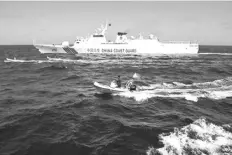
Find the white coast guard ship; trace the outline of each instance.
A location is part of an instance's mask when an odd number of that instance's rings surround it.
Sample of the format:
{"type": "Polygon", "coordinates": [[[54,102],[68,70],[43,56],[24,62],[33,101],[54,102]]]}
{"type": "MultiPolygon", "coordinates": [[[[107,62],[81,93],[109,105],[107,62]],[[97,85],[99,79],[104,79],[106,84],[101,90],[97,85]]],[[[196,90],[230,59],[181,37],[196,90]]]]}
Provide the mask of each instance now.
{"type": "Polygon", "coordinates": [[[186,42],[181,41],[173,42],[162,42],[158,40],[158,38],[151,34],[146,39],[141,35],[136,38],[132,36],[129,38],[127,37],[127,33],[123,32],[118,32],[116,38],[115,42],[110,42],[106,40],[105,34],[109,25],[106,22],[106,25],[101,25],[101,28],[97,29],[96,33],[92,34],[90,37],[84,38],[77,38],[73,45],[71,45],[66,41],[59,45],[49,44],[35,44],[33,43],[36,48],[42,53],[66,54],[71,54],[75,55],[83,53],[108,54],[130,54],[134,55],[145,54],[163,54],[167,55],[170,54],[197,54],[200,46],[196,43],[186,42]]]}

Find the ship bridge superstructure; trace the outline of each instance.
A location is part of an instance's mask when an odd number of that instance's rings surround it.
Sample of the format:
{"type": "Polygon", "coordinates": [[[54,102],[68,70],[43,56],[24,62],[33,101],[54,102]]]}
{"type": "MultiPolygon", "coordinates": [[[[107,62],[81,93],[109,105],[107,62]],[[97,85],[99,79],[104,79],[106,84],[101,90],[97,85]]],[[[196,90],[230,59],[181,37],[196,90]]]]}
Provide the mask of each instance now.
{"type": "Polygon", "coordinates": [[[126,35],[128,34],[125,32],[118,32],[116,38],[115,43],[128,43],[128,40],[126,35]]]}

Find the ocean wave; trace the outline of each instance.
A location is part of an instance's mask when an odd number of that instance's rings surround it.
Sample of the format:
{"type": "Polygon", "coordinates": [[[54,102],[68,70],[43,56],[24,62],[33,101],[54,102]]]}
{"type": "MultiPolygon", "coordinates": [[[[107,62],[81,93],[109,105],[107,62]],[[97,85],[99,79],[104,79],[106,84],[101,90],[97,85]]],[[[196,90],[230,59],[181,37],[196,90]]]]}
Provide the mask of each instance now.
{"type": "Polygon", "coordinates": [[[79,79],[81,77],[77,75],[69,75],[69,76],[61,79],[61,81],[71,80],[75,79],[79,79]]]}
{"type": "Polygon", "coordinates": [[[52,70],[59,70],[68,69],[66,68],[68,67],[63,64],[51,64],[53,65],[43,67],[39,69],[39,71],[52,70]]]}
{"type": "Polygon", "coordinates": [[[232,53],[199,53],[197,54],[204,55],[232,55],[232,53]]]}
{"type": "Polygon", "coordinates": [[[149,147],[147,151],[147,155],[156,155],[154,154],[167,155],[173,154],[178,155],[187,155],[191,154],[195,155],[202,154],[212,154],[216,155],[227,154],[232,154],[232,133],[227,131],[221,126],[220,126],[210,123],[203,118],[200,118],[192,123],[192,124],[186,126],[180,129],[176,128],[175,127],[174,132],[173,132],[166,134],[164,133],[159,135],[161,141],[164,145],[164,147],[156,149],[152,147],[149,147]]]}
{"type": "Polygon", "coordinates": [[[229,72],[228,72],[223,68],[219,68],[213,67],[211,68],[208,69],[209,74],[211,72],[219,74],[224,74],[222,73],[229,74],[229,72]]]}

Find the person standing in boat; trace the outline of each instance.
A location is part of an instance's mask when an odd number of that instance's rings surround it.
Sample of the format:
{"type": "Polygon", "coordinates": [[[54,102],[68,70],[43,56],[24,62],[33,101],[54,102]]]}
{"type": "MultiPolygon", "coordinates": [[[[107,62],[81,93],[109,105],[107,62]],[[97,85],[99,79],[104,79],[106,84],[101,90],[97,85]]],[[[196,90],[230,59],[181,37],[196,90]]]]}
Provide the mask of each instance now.
{"type": "Polygon", "coordinates": [[[118,75],[118,79],[116,81],[118,89],[119,88],[121,87],[121,82],[120,75],[118,75]]]}
{"type": "Polygon", "coordinates": [[[121,88],[121,81],[120,76],[119,74],[117,79],[112,81],[110,85],[110,87],[117,88],[121,88]]]}

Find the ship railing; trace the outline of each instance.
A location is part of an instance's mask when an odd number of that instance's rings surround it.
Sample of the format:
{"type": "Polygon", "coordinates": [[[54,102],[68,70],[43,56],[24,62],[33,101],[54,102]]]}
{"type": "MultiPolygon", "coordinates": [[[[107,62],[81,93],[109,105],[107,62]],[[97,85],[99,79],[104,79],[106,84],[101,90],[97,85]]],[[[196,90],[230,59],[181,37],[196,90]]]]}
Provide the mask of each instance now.
{"type": "Polygon", "coordinates": [[[181,44],[187,44],[185,43],[193,44],[197,44],[197,42],[191,41],[160,41],[163,43],[167,43],[178,44],[176,43],[181,44]]]}
{"type": "Polygon", "coordinates": [[[111,42],[107,42],[105,43],[100,43],[103,44],[129,44],[127,42],[123,43],[111,42]]]}

